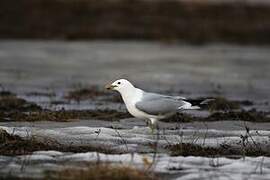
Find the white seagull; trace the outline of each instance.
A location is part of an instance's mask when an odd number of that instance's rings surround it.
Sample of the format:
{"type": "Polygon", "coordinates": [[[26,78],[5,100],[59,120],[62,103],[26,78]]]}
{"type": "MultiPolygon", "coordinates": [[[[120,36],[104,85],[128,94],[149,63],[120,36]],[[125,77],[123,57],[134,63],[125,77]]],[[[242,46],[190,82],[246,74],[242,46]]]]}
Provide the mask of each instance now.
{"type": "MultiPolygon", "coordinates": [[[[151,129],[156,124],[158,120],[170,117],[171,116],[182,110],[189,110],[200,109],[200,107],[196,105],[196,106],[192,105],[186,98],[178,96],[171,96],[154,93],[146,92],[140,89],[133,86],[128,80],[124,79],[119,79],[111,84],[105,85],[106,89],[118,91],[120,93],[129,113],[135,117],[142,119],[150,120],[151,124],[151,129]]],[[[204,104],[209,101],[205,100],[198,104],[204,104]]]]}

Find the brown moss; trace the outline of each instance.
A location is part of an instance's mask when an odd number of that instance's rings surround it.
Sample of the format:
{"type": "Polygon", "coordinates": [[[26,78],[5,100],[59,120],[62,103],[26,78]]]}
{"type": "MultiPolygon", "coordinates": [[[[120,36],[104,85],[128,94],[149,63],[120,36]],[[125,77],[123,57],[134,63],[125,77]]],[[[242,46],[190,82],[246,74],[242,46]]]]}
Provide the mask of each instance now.
{"type": "Polygon", "coordinates": [[[0,129],[0,155],[5,155],[12,156],[17,155],[30,154],[35,151],[45,150],[52,150],[64,152],[72,152],[77,153],[93,151],[93,152],[110,153],[122,153],[109,147],[97,147],[88,145],[82,146],[74,146],[64,145],[53,140],[47,139],[38,140],[37,138],[33,137],[28,138],[24,139],[16,135],[12,135],[8,133],[4,130],[0,129]]]}
{"type": "Polygon", "coordinates": [[[226,120],[239,121],[260,122],[270,122],[270,119],[269,112],[255,111],[257,110],[253,109],[248,111],[243,110],[239,111],[217,112],[215,112],[206,117],[198,117],[191,115],[183,113],[178,113],[175,115],[171,117],[164,119],[160,120],[166,122],[185,122],[204,121],[222,121],[226,120]]]}
{"type": "MultiPolygon", "coordinates": [[[[8,91],[3,91],[0,95],[0,121],[71,121],[81,119],[94,119],[107,120],[112,121],[131,117],[130,113],[115,111],[117,110],[62,110],[56,111],[46,110],[42,110],[42,108],[36,104],[17,97],[16,95],[8,91]]],[[[231,101],[221,97],[217,97],[214,101],[210,101],[207,105],[211,111],[217,111],[219,112],[214,112],[207,117],[196,117],[188,114],[182,113],[178,113],[170,118],[164,119],[161,121],[170,122],[182,122],[205,121],[235,120],[249,121],[254,122],[269,122],[270,120],[269,113],[257,111],[255,109],[248,111],[243,110],[241,111],[231,111],[237,109],[239,110],[241,102],[231,101]]],[[[86,90],[72,91],[68,96],[70,99],[75,98],[75,99],[92,98],[99,96],[107,97],[117,97],[110,94],[106,94],[105,96],[103,92],[97,90],[97,88],[93,88],[86,90]]],[[[111,101],[120,102],[120,95],[119,98],[111,99],[111,101]]],[[[242,103],[250,105],[250,101],[245,101],[242,103]]],[[[57,102],[52,102],[55,103],[62,103],[62,101],[57,102]]],[[[109,99],[105,99],[106,102],[109,99]]],[[[197,101],[200,102],[199,98],[197,101]]]]}
{"type": "Polygon", "coordinates": [[[219,150],[215,148],[209,147],[203,147],[199,145],[186,143],[177,143],[179,144],[171,145],[167,146],[166,148],[170,150],[172,156],[207,156],[211,156],[219,154],[219,150]]]}
{"type": "Polygon", "coordinates": [[[223,144],[218,147],[205,147],[200,145],[188,143],[178,143],[178,144],[166,146],[166,149],[169,149],[172,156],[204,156],[208,157],[219,156],[238,156],[240,157],[244,155],[249,156],[270,156],[270,151],[266,151],[259,148],[255,146],[243,147],[234,147],[230,145],[227,145],[223,144]]]}
{"type": "Polygon", "coordinates": [[[240,100],[242,101],[238,101],[238,103],[244,106],[251,106],[255,104],[251,101],[249,100],[240,100]]]}
{"type": "Polygon", "coordinates": [[[183,122],[181,123],[187,122],[191,122],[198,121],[202,119],[201,117],[197,117],[184,113],[178,113],[176,114],[171,117],[164,119],[160,120],[166,122],[183,122]]]}
{"type": "Polygon", "coordinates": [[[54,100],[49,102],[51,103],[49,104],[54,105],[61,105],[66,104],[66,102],[61,100],[54,100]]]}
{"type": "Polygon", "coordinates": [[[29,92],[25,94],[28,96],[42,96],[53,97],[57,95],[53,92],[29,92]]]}
{"type": "Polygon", "coordinates": [[[73,180],[77,179],[88,180],[88,179],[95,180],[150,180],[159,179],[159,178],[154,176],[152,173],[141,170],[136,169],[133,167],[125,165],[114,165],[110,164],[106,163],[108,164],[93,164],[86,168],[88,169],[66,169],[62,171],[55,173],[48,173],[48,178],[51,179],[66,179],[73,180]]]}
{"type": "Polygon", "coordinates": [[[86,88],[82,88],[70,91],[65,97],[65,99],[69,100],[73,100],[77,102],[79,102],[83,100],[93,100],[101,97],[102,100],[106,101],[119,103],[123,103],[122,99],[119,94],[117,94],[107,91],[99,90],[101,89],[96,86],[91,86],[93,87],[86,88]]]}
{"type": "Polygon", "coordinates": [[[237,120],[255,122],[270,122],[270,118],[266,112],[257,111],[254,109],[247,111],[243,110],[239,112],[240,111],[233,112],[235,111],[225,112],[216,112],[205,118],[202,120],[209,121],[213,121],[230,120],[237,120]]]}
{"type": "Polygon", "coordinates": [[[240,109],[240,103],[236,101],[231,101],[225,98],[221,97],[217,97],[212,101],[210,101],[207,105],[208,109],[211,111],[229,111],[237,109],[240,109]]]}
{"type": "Polygon", "coordinates": [[[69,92],[68,93],[65,97],[66,99],[70,100],[74,100],[78,102],[84,100],[96,98],[98,96],[104,96],[105,94],[105,92],[98,89],[98,87],[94,86],[87,88],[83,88],[75,90],[73,90],[69,92]]]}
{"type": "Polygon", "coordinates": [[[4,90],[3,90],[1,91],[0,92],[0,97],[9,96],[14,96],[16,95],[12,93],[12,92],[4,90]]]}
{"type": "Polygon", "coordinates": [[[0,121],[71,121],[85,119],[97,119],[111,121],[119,120],[125,118],[131,117],[128,113],[115,111],[116,110],[63,110],[57,111],[43,110],[45,111],[27,112],[29,113],[15,111],[17,112],[0,112],[0,121]]]}
{"type": "Polygon", "coordinates": [[[0,154],[3,155],[9,155],[28,154],[29,152],[33,152],[34,150],[38,150],[45,149],[47,146],[45,144],[38,142],[33,139],[29,140],[23,140],[23,139],[16,135],[12,135],[8,133],[4,130],[0,129],[0,154]]]}
{"type": "Polygon", "coordinates": [[[26,100],[19,98],[14,95],[7,95],[3,96],[0,96],[0,112],[21,111],[19,112],[26,111],[34,111],[41,110],[41,107],[34,103],[28,102],[26,100]]]}
{"type": "Polygon", "coordinates": [[[11,135],[4,130],[2,129],[0,129],[0,144],[1,144],[11,141],[18,139],[19,139],[19,137],[14,135],[11,135]]]}
{"type": "MultiPolygon", "coordinates": [[[[115,110],[64,110],[54,111],[43,109],[36,104],[17,97],[15,94],[8,92],[1,92],[0,99],[0,121],[71,121],[81,119],[96,119],[107,120],[112,121],[130,117],[128,113],[123,112],[119,112],[115,110]]],[[[78,91],[74,91],[70,92],[68,98],[73,99],[93,98],[100,95],[104,95],[103,92],[97,90],[96,88],[92,88],[87,90],[86,89],[82,89],[78,91]]],[[[61,102],[52,102],[55,103],[62,103],[61,102]]]]}
{"type": "Polygon", "coordinates": [[[119,103],[123,103],[123,101],[120,95],[118,93],[117,95],[113,94],[111,95],[109,95],[106,99],[105,97],[105,101],[119,103]]]}

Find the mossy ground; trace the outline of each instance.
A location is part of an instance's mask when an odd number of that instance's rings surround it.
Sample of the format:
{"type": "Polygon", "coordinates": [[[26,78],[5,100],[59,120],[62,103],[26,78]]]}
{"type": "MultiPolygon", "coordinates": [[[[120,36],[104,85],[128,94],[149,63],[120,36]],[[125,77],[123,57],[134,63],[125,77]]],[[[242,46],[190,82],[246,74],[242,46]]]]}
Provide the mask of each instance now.
{"type": "Polygon", "coordinates": [[[118,121],[118,120],[131,117],[128,113],[123,112],[119,112],[115,110],[61,110],[57,111],[45,110],[41,110],[43,111],[27,112],[0,112],[0,121],[27,121],[31,122],[38,121],[53,121],[66,122],[79,120],[92,119],[111,121],[118,121]]]}
{"type": "Polygon", "coordinates": [[[180,123],[199,121],[203,122],[206,121],[229,121],[227,120],[234,121],[240,121],[259,122],[270,122],[270,119],[269,112],[257,111],[254,109],[247,111],[246,110],[234,111],[222,112],[224,111],[214,112],[210,114],[210,115],[206,117],[202,117],[194,116],[188,114],[182,113],[178,113],[175,115],[169,118],[161,120],[161,121],[168,122],[182,122],[180,123]]]}
{"type": "Polygon", "coordinates": [[[261,148],[254,146],[237,147],[229,145],[223,144],[218,147],[207,147],[195,144],[187,143],[180,143],[173,145],[169,145],[166,147],[170,152],[172,156],[197,156],[216,157],[225,156],[230,157],[234,157],[253,156],[270,156],[270,150],[262,150],[261,148]]]}
{"type": "Polygon", "coordinates": [[[97,97],[98,96],[102,96],[106,95],[106,93],[98,88],[99,87],[94,86],[90,86],[92,87],[86,87],[73,90],[69,91],[65,97],[66,99],[70,100],[74,100],[78,102],[79,102],[83,100],[89,99],[93,99],[97,97]]]}
{"type": "MultiPolygon", "coordinates": [[[[104,110],[96,109],[98,110],[51,110],[45,109],[36,104],[37,103],[30,102],[18,97],[14,94],[8,91],[0,91],[0,121],[73,121],[81,119],[96,119],[112,121],[118,120],[131,117],[129,113],[110,109],[104,110]]],[[[254,103],[248,100],[244,101],[237,101],[229,100],[223,97],[210,97],[215,100],[209,102],[209,103],[202,108],[211,112],[209,116],[205,117],[194,116],[184,113],[179,113],[169,118],[161,120],[165,122],[182,122],[205,121],[235,120],[249,121],[254,122],[270,122],[269,112],[258,111],[254,109],[247,111],[242,109],[242,106],[250,106],[254,103]]],[[[118,103],[122,101],[120,97],[114,94],[104,92],[95,86],[87,88],[82,88],[68,92],[64,99],[73,100],[78,102],[91,99],[92,100],[99,97],[103,97],[98,101],[107,102],[114,102],[118,103]]],[[[59,104],[65,102],[60,100],[54,103],[59,104]]],[[[202,99],[200,98],[192,100],[195,101],[199,101],[202,99]]]]}
{"type": "MultiPolygon", "coordinates": [[[[0,94],[0,120],[4,121],[73,121],[87,119],[98,119],[102,120],[115,121],[126,118],[131,117],[128,112],[122,112],[114,110],[63,110],[51,110],[45,109],[35,103],[27,101],[8,91],[2,91],[0,94]]],[[[269,112],[261,112],[254,109],[247,111],[240,108],[243,106],[252,105],[253,103],[249,101],[234,101],[226,99],[222,97],[218,97],[205,107],[212,112],[206,117],[197,117],[183,113],[179,113],[172,117],[164,120],[166,122],[182,122],[205,121],[238,120],[256,122],[270,122],[269,112]]],[[[23,139],[18,136],[8,134],[2,130],[0,140],[0,154],[5,155],[10,155],[29,154],[35,151],[42,150],[55,150],[65,152],[82,152],[95,151],[107,153],[121,153],[109,148],[86,146],[66,146],[50,140],[40,141],[33,137],[29,139],[23,139]]],[[[170,151],[172,155],[181,155],[186,156],[190,155],[199,156],[220,156],[239,155],[243,154],[252,156],[261,155],[270,156],[269,152],[262,151],[259,149],[246,148],[245,151],[227,146],[221,146],[217,148],[205,147],[192,144],[179,144],[175,145],[170,145],[165,148],[170,151]]],[[[83,89],[75,90],[68,93],[68,96],[63,97],[71,100],[82,101],[88,99],[93,99],[97,97],[104,97],[103,100],[107,97],[111,98],[113,94],[107,94],[95,88],[91,88],[87,90],[83,89]]]]}
{"type": "Polygon", "coordinates": [[[35,151],[53,150],[57,151],[66,152],[72,152],[77,153],[93,151],[93,152],[110,153],[110,154],[117,153],[122,153],[118,151],[108,147],[96,147],[88,145],[84,146],[64,145],[60,143],[53,140],[47,139],[43,139],[41,140],[34,137],[24,138],[18,137],[20,136],[10,134],[5,131],[6,130],[0,129],[0,154],[3,155],[13,156],[14,155],[19,155],[30,154],[35,151]]]}
{"type": "Polygon", "coordinates": [[[21,112],[26,111],[37,111],[42,109],[41,107],[34,103],[28,102],[26,100],[19,98],[15,95],[11,94],[7,94],[3,95],[4,94],[0,95],[0,112],[4,112],[19,111],[21,112]]]}
{"type": "Polygon", "coordinates": [[[78,103],[79,103],[84,100],[93,100],[97,98],[97,97],[101,97],[103,101],[113,102],[118,103],[122,102],[122,100],[119,94],[113,93],[114,92],[105,91],[101,89],[96,86],[89,86],[91,87],[87,87],[79,88],[75,89],[68,92],[67,91],[67,95],[64,98],[71,101],[72,100],[77,102],[78,103]]]}

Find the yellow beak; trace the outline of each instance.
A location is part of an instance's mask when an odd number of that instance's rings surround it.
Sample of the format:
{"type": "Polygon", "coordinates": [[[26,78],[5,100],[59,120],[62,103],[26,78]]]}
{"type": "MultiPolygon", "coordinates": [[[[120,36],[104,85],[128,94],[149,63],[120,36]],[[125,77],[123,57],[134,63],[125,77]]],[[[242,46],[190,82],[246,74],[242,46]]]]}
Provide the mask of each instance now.
{"type": "Polygon", "coordinates": [[[116,85],[108,84],[104,87],[108,90],[112,90],[116,87],[118,87],[116,85]]]}

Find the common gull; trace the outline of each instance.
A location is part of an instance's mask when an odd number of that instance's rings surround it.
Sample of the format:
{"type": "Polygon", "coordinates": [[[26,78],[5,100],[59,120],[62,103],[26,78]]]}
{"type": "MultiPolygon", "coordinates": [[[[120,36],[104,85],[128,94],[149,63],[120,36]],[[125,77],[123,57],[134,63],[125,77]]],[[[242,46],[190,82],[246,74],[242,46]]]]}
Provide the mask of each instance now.
{"type": "Polygon", "coordinates": [[[171,96],[154,93],[144,91],[136,87],[126,79],[119,79],[110,84],[106,85],[106,89],[118,91],[120,93],[129,113],[135,117],[142,119],[150,120],[152,127],[156,124],[158,120],[170,117],[182,110],[193,110],[200,109],[199,105],[206,104],[209,100],[204,100],[200,102],[195,105],[190,102],[185,98],[180,96],[171,96]]]}

